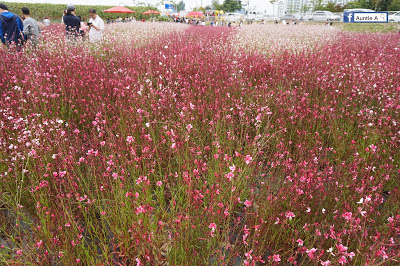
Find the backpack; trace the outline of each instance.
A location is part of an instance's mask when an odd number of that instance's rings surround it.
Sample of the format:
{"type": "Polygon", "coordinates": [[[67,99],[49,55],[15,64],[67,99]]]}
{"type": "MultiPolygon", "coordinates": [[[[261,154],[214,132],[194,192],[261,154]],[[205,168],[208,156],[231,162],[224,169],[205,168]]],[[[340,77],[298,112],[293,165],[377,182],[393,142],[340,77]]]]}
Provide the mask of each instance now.
{"type": "Polygon", "coordinates": [[[22,42],[22,37],[20,29],[19,29],[17,20],[19,17],[13,13],[13,17],[9,18],[5,17],[4,16],[0,14],[0,23],[2,23],[3,33],[6,44],[16,43],[18,44],[22,42]]]}

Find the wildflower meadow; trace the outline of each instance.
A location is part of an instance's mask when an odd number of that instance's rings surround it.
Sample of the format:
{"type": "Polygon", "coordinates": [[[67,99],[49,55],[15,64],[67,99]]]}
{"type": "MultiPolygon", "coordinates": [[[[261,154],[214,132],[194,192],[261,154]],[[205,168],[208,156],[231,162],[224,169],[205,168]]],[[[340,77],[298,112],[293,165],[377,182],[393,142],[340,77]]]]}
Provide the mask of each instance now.
{"type": "Polygon", "coordinates": [[[134,23],[107,26],[103,43],[94,45],[84,42],[65,41],[64,27],[56,24],[43,30],[41,42],[37,49],[28,46],[22,52],[0,49],[0,264],[9,265],[400,265],[400,35],[393,33],[351,33],[320,25],[247,25],[240,28],[191,26],[171,23],[134,23]]]}

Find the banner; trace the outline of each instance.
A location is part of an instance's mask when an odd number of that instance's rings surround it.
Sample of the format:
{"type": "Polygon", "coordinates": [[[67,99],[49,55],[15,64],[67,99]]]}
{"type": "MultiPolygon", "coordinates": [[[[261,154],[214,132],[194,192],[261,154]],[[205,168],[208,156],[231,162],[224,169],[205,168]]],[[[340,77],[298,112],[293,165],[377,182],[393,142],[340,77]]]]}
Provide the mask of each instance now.
{"type": "Polygon", "coordinates": [[[344,12],[343,18],[343,22],[348,23],[388,23],[388,12],[344,12]]]}

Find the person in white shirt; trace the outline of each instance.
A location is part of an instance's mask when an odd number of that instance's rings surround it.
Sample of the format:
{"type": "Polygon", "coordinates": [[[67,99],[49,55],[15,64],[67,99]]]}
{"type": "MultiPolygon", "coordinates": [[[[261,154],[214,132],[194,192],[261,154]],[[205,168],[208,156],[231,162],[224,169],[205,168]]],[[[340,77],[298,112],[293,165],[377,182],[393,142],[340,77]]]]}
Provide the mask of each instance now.
{"type": "Polygon", "coordinates": [[[49,26],[51,23],[49,19],[47,18],[46,17],[43,21],[43,23],[45,26],[49,26]]]}
{"type": "Polygon", "coordinates": [[[90,19],[88,25],[90,29],[89,30],[89,41],[92,42],[97,42],[101,41],[102,37],[102,32],[104,31],[105,27],[104,22],[97,14],[96,10],[94,9],[90,9],[89,11],[90,19]]]}

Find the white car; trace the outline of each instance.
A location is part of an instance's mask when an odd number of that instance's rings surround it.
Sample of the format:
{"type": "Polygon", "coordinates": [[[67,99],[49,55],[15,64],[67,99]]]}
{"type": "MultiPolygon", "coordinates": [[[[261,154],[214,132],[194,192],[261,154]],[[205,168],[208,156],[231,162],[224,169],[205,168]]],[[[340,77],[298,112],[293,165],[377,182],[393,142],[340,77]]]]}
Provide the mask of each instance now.
{"type": "Polygon", "coordinates": [[[313,21],[321,22],[325,22],[340,21],[341,19],[341,17],[336,15],[329,11],[315,11],[312,15],[310,20],[313,21]]]}
{"type": "Polygon", "coordinates": [[[261,21],[265,19],[264,16],[265,15],[261,12],[252,11],[248,11],[246,16],[246,20],[249,21],[261,21]]]}
{"type": "Polygon", "coordinates": [[[301,18],[301,16],[297,14],[285,14],[281,19],[281,20],[290,21],[299,21],[301,18]]]}
{"type": "Polygon", "coordinates": [[[266,15],[265,17],[265,21],[280,21],[280,18],[275,16],[270,15],[266,15]]]}
{"type": "Polygon", "coordinates": [[[226,13],[225,16],[225,20],[231,22],[235,22],[243,19],[243,15],[239,13],[226,13]]]}
{"type": "Polygon", "coordinates": [[[400,12],[396,12],[398,13],[395,13],[391,15],[389,15],[389,19],[388,17],[389,22],[398,22],[396,23],[400,22],[400,12]]]}

